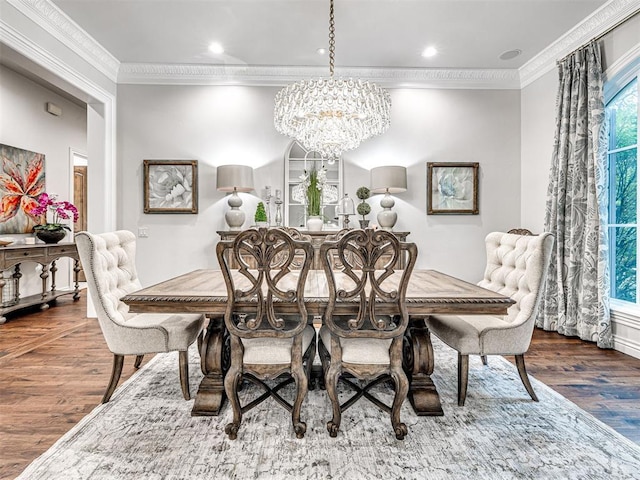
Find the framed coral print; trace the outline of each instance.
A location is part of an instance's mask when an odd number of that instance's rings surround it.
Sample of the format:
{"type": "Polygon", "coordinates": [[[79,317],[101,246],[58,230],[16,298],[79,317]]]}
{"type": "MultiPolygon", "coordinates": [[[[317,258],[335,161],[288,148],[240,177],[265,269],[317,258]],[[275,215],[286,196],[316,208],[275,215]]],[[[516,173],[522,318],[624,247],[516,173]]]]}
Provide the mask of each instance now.
{"type": "Polygon", "coordinates": [[[34,226],[39,224],[40,217],[31,213],[32,209],[38,206],[36,198],[45,191],[45,155],[0,143],[0,202],[2,209],[0,213],[0,234],[20,234],[31,233],[34,226]]]}
{"type": "Polygon", "coordinates": [[[198,195],[197,160],[144,160],[144,213],[183,213],[194,214],[198,212],[198,195]]]}
{"type": "Polygon", "coordinates": [[[479,163],[467,163],[445,162],[440,163],[430,162],[427,165],[427,215],[446,214],[468,214],[475,215],[479,214],[478,201],[478,181],[479,163]]]}

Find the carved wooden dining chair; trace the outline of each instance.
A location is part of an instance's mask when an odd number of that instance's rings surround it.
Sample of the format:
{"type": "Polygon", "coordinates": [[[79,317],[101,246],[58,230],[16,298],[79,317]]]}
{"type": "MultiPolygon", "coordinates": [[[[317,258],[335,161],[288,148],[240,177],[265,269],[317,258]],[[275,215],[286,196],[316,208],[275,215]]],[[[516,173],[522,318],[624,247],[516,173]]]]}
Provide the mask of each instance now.
{"type": "Polygon", "coordinates": [[[203,315],[179,313],[171,314],[146,313],[136,314],[129,312],[129,306],[120,300],[123,296],[141,288],[135,265],[136,239],[132,232],[122,230],[98,235],[83,231],[74,236],[90,293],[107,346],[114,355],[113,367],[110,381],[101,403],[108,403],[117,385],[122,371],[125,355],[136,355],[134,367],[139,368],[145,354],[178,351],[180,382],[183,395],[186,400],[190,400],[188,365],[188,347],[200,337],[205,319],[203,315]]]}
{"type": "Polygon", "coordinates": [[[458,405],[463,406],[466,398],[469,366],[469,355],[480,355],[486,366],[486,355],[515,355],[517,370],[526,390],[534,401],[538,400],[527,375],[524,358],[531,341],[536,316],[550,259],[554,238],[549,232],[534,236],[527,230],[517,229],[514,233],[492,232],[485,239],[487,262],[483,279],[477,285],[513,298],[516,302],[509,308],[506,316],[480,315],[432,315],[426,321],[431,332],[448,345],[458,351],[458,405]]]}
{"type": "Polygon", "coordinates": [[[351,230],[335,241],[326,241],[321,247],[321,256],[329,287],[329,298],[323,326],[320,331],[319,351],[322,362],[326,389],[332,404],[333,418],[326,424],[331,437],[337,436],[341,421],[342,413],[360,398],[364,397],[389,414],[396,438],[402,440],[407,433],[407,427],[400,419],[400,408],[408,393],[409,383],[402,367],[402,355],[403,339],[409,320],[405,302],[407,286],[416,260],[417,249],[415,244],[400,242],[394,234],[386,231],[366,230],[351,230]],[[388,406],[370,392],[373,387],[391,378],[396,392],[392,405],[388,406]],[[339,380],[356,391],[349,399],[340,404],[337,387],[339,380]],[[407,267],[403,270],[394,270],[398,256],[407,254],[407,267]],[[351,380],[350,375],[368,383],[363,387],[351,380]],[[341,266],[340,270],[335,270],[336,258],[341,266]]]}
{"type": "Polygon", "coordinates": [[[295,240],[282,229],[248,229],[239,233],[233,241],[222,241],[218,243],[216,251],[225,281],[229,298],[224,318],[230,336],[231,352],[231,364],[224,381],[225,389],[233,410],[233,421],[226,426],[225,431],[231,439],[236,439],[243,414],[271,396],[292,414],[292,422],[297,438],[303,438],[306,431],[306,424],[300,419],[302,403],[307,393],[311,366],[316,348],[316,339],[314,327],[308,324],[308,316],[304,301],[305,282],[313,259],[313,247],[309,241],[295,240]],[[241,406],[238,391],[244,379],[264,389],[264,394],[241,406]],[[296,386],[295,398],[292,405],[278,391],[294,382],[296,386]],[[264,381],[277,378],[286,373],[286,379],[272,388],[264,381]],[[237,269],[230,268],[232,258],[236,261],[237,269]],[[293,263],[302,259],[300,267],[293,267],[293,263]]]}

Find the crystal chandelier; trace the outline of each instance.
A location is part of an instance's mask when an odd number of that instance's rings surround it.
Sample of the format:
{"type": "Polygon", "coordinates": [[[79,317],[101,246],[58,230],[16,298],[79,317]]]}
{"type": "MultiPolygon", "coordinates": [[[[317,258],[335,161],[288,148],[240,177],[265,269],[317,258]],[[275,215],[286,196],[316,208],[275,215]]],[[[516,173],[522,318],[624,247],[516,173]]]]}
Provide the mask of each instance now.
{"type": "Polygon", "coordinates": [[[334,1],[330,0],[329,58],[330,77],[311,80],[304,80],[286,87],[279,92],[275,98],[274,121],[276,130],[280,133],[294,138],[308,150],[318,152],[331,163],[340,157],[343,151],[355,149],[362,141],[386,131],[390,124],[390,114],[391,100],[387,91],[370,82],[357,79],[334,78],[335,36],[334,13],[334,1]]]}

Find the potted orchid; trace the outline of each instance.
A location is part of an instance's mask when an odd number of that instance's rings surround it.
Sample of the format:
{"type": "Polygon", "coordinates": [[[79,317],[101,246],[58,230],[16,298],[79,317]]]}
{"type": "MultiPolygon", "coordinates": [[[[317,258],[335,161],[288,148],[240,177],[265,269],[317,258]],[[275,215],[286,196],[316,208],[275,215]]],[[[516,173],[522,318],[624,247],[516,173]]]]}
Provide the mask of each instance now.
{"type": "Polygon", "coordinates": [[[75,223],[78,218],[78,210],[72,203],[65,201],[57,201],[56,195],[50,195],[46,193],[42,193],[37,199],[38,205],[29,211],[31,215],[41,217],[42,223],[33,227],[33,230],[38,238],[46,243],[57,243],[65,237],[67,231],[71,231],[70,227],[61,221],[72,218],[75,223]],[[49,214],[52,221],[48,221],[49,214]]]}

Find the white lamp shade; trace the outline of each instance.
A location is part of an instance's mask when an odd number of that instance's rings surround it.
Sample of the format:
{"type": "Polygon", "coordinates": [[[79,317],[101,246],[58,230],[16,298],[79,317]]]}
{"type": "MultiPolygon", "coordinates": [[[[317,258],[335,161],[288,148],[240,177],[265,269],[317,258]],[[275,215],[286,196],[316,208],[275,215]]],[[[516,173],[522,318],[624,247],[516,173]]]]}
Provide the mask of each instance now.
{"type": "Polygon", "coordinates": [[[242,165],[222,165],[217,168],[217,191],[232,192],[235,190],[239,192],[248,192],[254,189],[253,176],[253,170],[251,167],[242,165]]]}
{"type": "Polygon", "coordinates": [[[384,166],[371,169],[371,192],[376,194],[389,192],[390,193],[396,193],[405,192],[407,189],[407,178],[406,167],[400,166],[384,166]]]}

